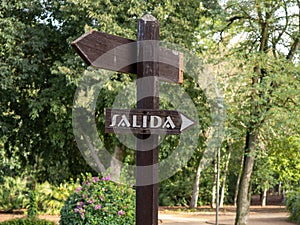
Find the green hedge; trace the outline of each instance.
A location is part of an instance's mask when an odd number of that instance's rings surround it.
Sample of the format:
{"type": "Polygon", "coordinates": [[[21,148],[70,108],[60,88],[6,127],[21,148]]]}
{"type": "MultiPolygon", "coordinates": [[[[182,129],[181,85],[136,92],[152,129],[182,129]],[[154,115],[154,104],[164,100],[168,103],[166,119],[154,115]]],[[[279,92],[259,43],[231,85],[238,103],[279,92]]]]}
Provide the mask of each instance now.
{"type": "Polygon", "coordinates": [[[288,210],[290,214],[290,220],[295,223],[300,224],[300,189],[296,191],[293,191],[287,194],[285,202],[288,210]]]}
{"type": "Polygon", "coordinates": [[[57,223],[45,220],[37,219],[23,218],[19,218],[21,219],[15,219],[2,222],[0,222],[1,225],[54,225],[57,223]]]}

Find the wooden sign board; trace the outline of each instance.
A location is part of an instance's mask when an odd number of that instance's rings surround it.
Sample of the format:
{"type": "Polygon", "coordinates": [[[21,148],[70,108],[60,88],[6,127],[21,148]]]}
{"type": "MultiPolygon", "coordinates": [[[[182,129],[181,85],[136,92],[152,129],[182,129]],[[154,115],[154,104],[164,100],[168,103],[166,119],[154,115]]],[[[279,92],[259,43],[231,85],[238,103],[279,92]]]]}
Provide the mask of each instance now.
{"type": "MultiPolygon", "coordinates": [[[[97,31],[90,31],[73,42],[72,45],[77,52],[84,60],[87,64],[97,68],[106,69],[119,72],[137,74],[137,63],[131,63],[137,61],[137,46],[133,40],[97,31]],[[104,55],[105,53],[105,57],[100,57],[104,55]]],[[[173,50],[160,47],[159,50],[159,70],[158,75],[160,80],[177,83],[183,83],[183,54],[173,50]]]]}
{"type": "Polygon", "coordinates": [[[147,134],[180,134],[181,132],[195,124],[195,122],[182,113],[175,110],[161,110],[139,109],[123,110],[125,109],[106,109],[105,133],[124,133],[147,134]]]}

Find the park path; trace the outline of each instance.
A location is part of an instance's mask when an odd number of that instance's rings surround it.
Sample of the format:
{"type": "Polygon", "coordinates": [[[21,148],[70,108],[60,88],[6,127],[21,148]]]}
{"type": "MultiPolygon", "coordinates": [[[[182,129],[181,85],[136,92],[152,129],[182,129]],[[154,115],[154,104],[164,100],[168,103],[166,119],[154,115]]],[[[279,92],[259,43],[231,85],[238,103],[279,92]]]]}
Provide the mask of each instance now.
{"type": "MultiPolygon", "coordinates": [[[[211,212],[203,212],[203,209],[197,212],[187,212],[162,209],[159,212],[159,217],[160,225],[215,225],[215,213],[211,212]]],[[[248,225],[296,225],[288,221],[288,213],[283,206],[267,206],[267,207],[251,206],[251,211],[248,225]]],[[[235,213],[235,207],[226,207],[219,215],[219,225],[234,225],[235,213]]],[[[18,214],[0,214],[0,222],[10,219],[25,216],[18,214]]],[[[41,215],[40,218],[49,220],[54,221],[58,224],[59,216],[41,215]]]]}
{"type": "MultiPolygon", "coordinates": [[[[256,206],[257,207],[251,207],[249,221],[248,225],[292,225],[295,224],[288,221],[288,212],[282,207],[278,206],[264,207],[264,208],[256,206]]],[[[160,224],[173,225],[209,225],[215,224],[215,213],[211,212],[206,212],[184,213],[177,213],[165,211],[159,213],[160,224]]],[[[228,211],[222,212],[219,215],[219,225],[234,225],[235,215],[234,208],[228,208],[228,211]]]]}

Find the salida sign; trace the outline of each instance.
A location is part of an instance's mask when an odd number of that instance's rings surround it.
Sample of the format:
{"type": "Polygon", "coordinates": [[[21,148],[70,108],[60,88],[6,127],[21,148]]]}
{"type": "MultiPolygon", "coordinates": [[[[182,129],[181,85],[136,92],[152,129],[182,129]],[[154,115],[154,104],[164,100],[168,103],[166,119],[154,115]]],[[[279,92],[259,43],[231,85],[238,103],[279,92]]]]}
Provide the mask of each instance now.
{"type": "Polygon", "coordinates": [[[119,133],[154,134],[160,134],[164,133],[171,134],[179,134],[186,129],[194,124],[195,122],[184,115],[184,114],[174,110],[153,110],[133,109],[129,110],[117,109],[106,109],[106,118],[105,131],[108,133],[119,133]]]}

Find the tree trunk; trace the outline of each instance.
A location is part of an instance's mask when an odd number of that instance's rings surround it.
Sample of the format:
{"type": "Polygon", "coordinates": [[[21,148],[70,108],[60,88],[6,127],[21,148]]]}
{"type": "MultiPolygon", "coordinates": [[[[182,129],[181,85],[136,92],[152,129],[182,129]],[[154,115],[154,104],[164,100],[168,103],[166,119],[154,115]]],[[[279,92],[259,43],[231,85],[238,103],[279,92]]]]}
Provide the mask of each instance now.
{"type": "Polygon", "coordinates": [[[216,208],[216,197],[217,181],[217,160],[214,160],[214,178],[212,190],[211,201],[211,208],[216,208]]]}
{"type": "Polygon", "coordinates": [[[246,139],[245,153],[245,157],[242,174],[239,189],[236,214],[235,225],[247,225],[248,223],[249,212],[251,195],[250,189],[251,187],[250,183],[251,179],[251,175],[253,170],[254,162],[254,156],[256,149],[257,135],[251,132],[247,132],[246,139]]]}
{"type": "Polygon", "coordinates": [[[241,178],[242,171],[244,162],[244,155],[241,160],[240,168],[236,184],[234,199],[234,205],[236,208],[237,204],[237,201],[239,189],[239,186],[241,178]]]}
{"type": "Polygon", "coordinates": [[[106,171],[105,167],[101,162],[96,152],[97,152],[95,148],[94,147],[94,146],[89,137],[90,136],[88,136],[84,133],[82,134],[84,138],[86,143],[87,143],[89,149],[93,160],[95,161],[95,166],[94,170],[95,169],[99,172],[100,170],[101,174],[104,174],[106,171]]]}
{"type": "Polygon", "coordinates": [[[267,193],[268,189],[266,188],[264,188],[261,202],[261,206],[264,207],[267,205],[267,193]]]}
{"type": "Polygon", "coordinates": [[[110,163],[110,175],[112,179],[113,180],[118,181],[120,178],[122,166],[122,162],[125,156],[125,152],[123,148],[119,146],[115,146],[114,151],[114,153],[110,163]]]}
{"type": "Polygon", "coordinates": [[[190,204],[190,208],[196,208],[197,206],[199,191],[199,186],[201,174],[202,169],[201,164],[200,162],[198,167],[196,175],[195,182],[194,186],[191,200],[190,204]]]}
{"type": "Polygon", "coordinates": [[[280,180],[278,188],[278,194],[280,197],[281,193],[281,189],[282,183],[280,180]]]}
{"type": "Polygon", "coordinates": [[[231,156],[231,147],[229,147],[229,150],[227,160],[225,164],[224,175],[222,183],[222,186],[220,200],[220,207],[221,209],[224,205],[224,201],[225,193],[226,184],[228,169],[231,156]]]}

